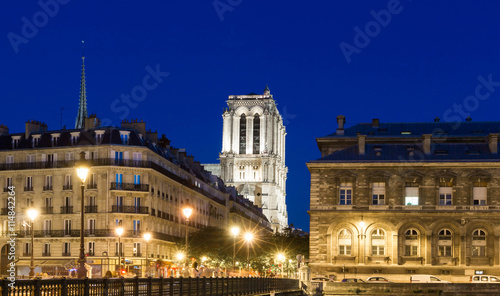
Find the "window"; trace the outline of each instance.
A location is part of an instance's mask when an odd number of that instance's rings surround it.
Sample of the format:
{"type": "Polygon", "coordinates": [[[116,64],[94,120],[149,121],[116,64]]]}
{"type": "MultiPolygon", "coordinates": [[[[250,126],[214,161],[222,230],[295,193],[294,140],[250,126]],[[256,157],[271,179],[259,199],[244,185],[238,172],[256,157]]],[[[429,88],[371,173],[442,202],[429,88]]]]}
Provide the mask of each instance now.
{"type": "Polygon", "coordinates": [[[120,184],[122,184],[123,180],[123,174],[116,174],[115,177],[115,181],[117,185],[120,184]]]}
{"type": "Polygon", "coordinates": [[[124,256],[123,247],[123,242],[119,242],[121,243],[119,245],[118,242],[115,242],[115,255],[118,256],[121,252],[121,256],[124,256]]]}
{"type": "Polygon", "coordinates": [[[71,227],[72,221],[67,219],[65,220],[64,221],[64,235],[71,235],[71,229],[72,231],[71,227]]]}
{"type": "Polygon", "coordinates": [[[141,244],[139,243],[134,243],[134,245],[133,252],[134,256],[141,256],[141,244]]]}
{"type": "Polygon", "coordinates": [[[240,141],[239,154],[246,154],[246,118],[245,114],[242,114],[240,118],[240,141]]]}
{"type": "Polygon", "coordinates": [[[116,196],[116,203],[117,207],[122,207],[123,205],[123,196],[116,196]]]}
{"type": "Polygon", "coordinates": [[[14,156],[10,155],[9,155],[7,156],[6,157],[6,166],[7,168],[11,168],[13,166],[14,162],[14,156]]]}
{"type": "Polygon", "coordinates": [[[383,182],[375,182],[373,183],[372,184],[372,201],[373,205],[385,205],[385,183],[383,182]]]}
{"type": "Polygon", "coordinates": [[[52,189],[52,176],[48,175],[47,177],[46,175],[45,182],[45,188],[48,190],[52,189]]]}
{"type": "Polygon", "coordinates": [[[487,197],[487,184],[488,183],[479,181],[473,183],[473,205],[486,205],[487,197]]]}
{"type": "Polygon", "coordinates": [[[43,253],[42,255],[46,256],[50,256],[51,252],[50,243],[45,243],[43,249],[43,253]]]}
{"type": "Polygon", "coordinates": [[[94,256],[95,254],[95,242],[88,242],[88,255],[90,256],[94,256]]]}
{"type": "Polygon", "coordinates": [[[452,255],[452,242],[453,242],[452,238],[452,234],[451,230],[447,229],[443,229],[439,231],[438,236],[438,256],[441,257],[451,257],[452,255]]]}
{"type": "Polygon", "coordinates": [[[102,142],[104,131],[102,130],[96,130],[95,133],[95,137],[97,144],[101,144],[102,142]]]}
{"type": "Polygon", "coordinates": [[[141,179],[140,177],[142,176],[138,175],[134,175],[134,184],[137,185],[141,184],[140,179],[141,179]]]}
{"type": "Polygon", "coordinates": [[[59,141],[60,134],[51,134],[51,142],[53,147],[57,146],[59,141]]]}
{"type": "Polygon", "coordinates": [[[53,221],[49,220],[44,220],[44,225],[43,227],[44,235],[50,235],[51,233],[51,227],[52,223],[51,222],[53,221]]]}
{"type": "Polygon", "coordinates": [[[22,136],[13,136],[12,139],[12,148],[14,149],[18,149],[19,147],[20,141],[20,137],[22,136]]]}
{"type": "Polygon", "coordinates": [[[418,189],[419,184],[415,182],[406,182],[405,185],[405,205],[418,205],[419,203],[419,187],[418,189]]]}
{"type": "Polygon", "coordinates": [[[406,231],[404,236],[405,256],[418,256],[419,233],[414,229],[410,229],[406,231]]]}
{"type": "Polygon", "coordinates": [[[23,252],[25,256],[31,255],[31,243],[26,243],[24,244],[24,248],[23,252]]]}
{"type": "Polygon", "coordinates": [[[88,222],[87,231],[89,235],[95,235],[96,224],[96,220],[94,219],[88,219],[88,222]]]}
{"type": "Polygon", "coordinates": [[[65,155],[65,159],[66,161],[70,161],[74,160],[74,153],[72,152],[66,152],[65,155]]]}
{"type": "Polygon", "coordinates": [[[374,256],[381,255],[385,255],[385,233],[386,232],[381,229],[375,229],[371,234],[371,239],[372,255],[374,256]]]}
{"type": "Polygon", "coordinates": [[[439,190],[439,205],[452,205],[452,187],[440,187],[439,190]]]}
{"type": "Polygon", "coordinates": [[[72,185],[72,175],[70,174],[66,174],[65,176],[65,180],[64,185],[66,188],[70,188],[72,185]]]}
{"type": "Polygon", "coordinates": [[[32,191],[33,189],[33,177],[29,176],[31,177],[26,177],[26,186],[25,190],[28,191],[32,191]]]}
{"type": "Polygon", "coordinates": [[[487,236],[485,231],[481,229],[478,229],[473,231],[472,238],[472,256],[475,257],[485,257],[486,255],[486,242],[487,236]]]}
{"type": "Polygon", "coordinates": [[[6,185],[7,189],[8,187],[12,187],[13,185],[12,181],[12,177],[7,177],[6,180],[6,185]]]}
{"type": "Polygon", "coordinates": [[[136,235],[140,234],[141,226],[141,221],[139,220],[133,220],[133,227],[134,235],[136,235]]]}
{"type": "Polygon", "coordinates": [[[33,135],[32,142],[32,147],[35,148],[39,146],[40,138],[41,135],[33,135]]]}
{"type": "Polygon", "coordinates": [[[68,242],[64,242],[63,245],[63,256],[70,256],[71,252],[71,244],[68,242]]]}
{"type": "Polygon", "coordinates": [[[350,256],[352,256],[351,255],[352,235],[350,231],[346,229],[342,229],[339,234],[338,238],[339,250],[339,255],[350,256]]]}
{"type": "Polygon", "coordinates": [[[128,145],[129,143],[129,136],[130,132],[124,131],[120,131],[120,135],[121,139],[123,145],[128,145]]]}
{"type": "Polygon", "coordinates": [[[253,154],[259,154],[260,152],[260,121],[259,114],[255,114],[253,124],[253,154]]]}
{"type": "Polygon", "coordinates": [[[78,132],[74,132],[70,133],[71,135],[71,145],[77,145],[77,144],[79,140],[80,133],[78,132]]]}
{"type": "Polygon", "coordinates": [[[134,206],[136,207],[136,211],[139,211],[139,209],[141,206],[141,198],[139,197],[135,197],[134,200],[134,206]]]}
{"type": "Polygon", "coordinates": [[[119,165],[123,164],[123,152],[121,152],[115,151],[114,154],[115,164],[119,165]]]}
{"type": "Polygon", "coordinates": [[[115,220],[115,224],[118,228],[118,226],[122,226],[123,222],[123,220],[121,219],[117,219],[115,220]]]}
{"type": "Polygon", "coordinates": [[[341,183],[340,188],[340,205],[351,205],[352,203],[352,183],[341,183]]]}
{"type": "Polygon", "coordinates": [[[31,163],[35,162],[35,156],[34,154],[30,154],[26,156],[26,162],[31,163]]]}

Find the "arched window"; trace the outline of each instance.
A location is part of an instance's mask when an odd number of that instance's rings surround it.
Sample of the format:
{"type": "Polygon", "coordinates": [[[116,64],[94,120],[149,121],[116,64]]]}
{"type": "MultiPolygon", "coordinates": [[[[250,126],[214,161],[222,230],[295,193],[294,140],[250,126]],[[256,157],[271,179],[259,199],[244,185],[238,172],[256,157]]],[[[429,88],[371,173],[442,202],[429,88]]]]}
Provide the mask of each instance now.
{"type": "Polygon", "coordinates": [[[417,230],[413,229],[408,229],[405,233],[404,237],[405,255],[406,256],[418,256],[419,247],[419,234],[417,230]]]}
{"type": "Polygon", "coordinates": [[[242,114],[240,118],[240,145],[239,154],[246,154],[246,118],[245,114],[242,114]]]}
{"type": "Polygon", "coordinates": [[[376,256],[377,255],[385,255],[385,242],[386,244],[385,235],[385,231],[381,229],[376,229],[372,231],[371,236],[371,241],[372,255],[376,256]]]}
{"type": "Polygon", "coordinates": [[[339,255],[350,256],[351,256],[352,235],[350,231],[346,229],[342,229],[339,233],[338,239],[339,251],[339,255]]]}
{"type": "Polygon", "coordinates": [[[253,124],[253,154],[259,154],[260,152],[260,120],[258,112],[256,115],[255,113],[253,124]]]}
{"type": "Polygon", "coordinates": [[[441,257],[449,257],[453,256],[453,250],[452,246],[453,242],[453,236],[451,230],[447,229],[443,229],[439,231],[438,236],[438,256],[441,257]]]}
{"type": "Polygon", "coordinates": [[[472,238],[472,256],[475,257],[485,257],[486,255],[486,247],[487,235],[485,231],[481,229],[477,229],[473,231],[472,238]]]}

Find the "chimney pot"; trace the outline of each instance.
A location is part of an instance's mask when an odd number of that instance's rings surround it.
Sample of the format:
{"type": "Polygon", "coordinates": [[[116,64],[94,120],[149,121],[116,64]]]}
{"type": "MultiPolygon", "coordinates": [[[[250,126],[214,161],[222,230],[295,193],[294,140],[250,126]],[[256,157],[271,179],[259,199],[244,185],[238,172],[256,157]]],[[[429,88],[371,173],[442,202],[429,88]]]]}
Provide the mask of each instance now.
{"type": "Polygon", "coordinates": [[[372,119],[372,127],[379,127],[379,119],[372,119]]]}

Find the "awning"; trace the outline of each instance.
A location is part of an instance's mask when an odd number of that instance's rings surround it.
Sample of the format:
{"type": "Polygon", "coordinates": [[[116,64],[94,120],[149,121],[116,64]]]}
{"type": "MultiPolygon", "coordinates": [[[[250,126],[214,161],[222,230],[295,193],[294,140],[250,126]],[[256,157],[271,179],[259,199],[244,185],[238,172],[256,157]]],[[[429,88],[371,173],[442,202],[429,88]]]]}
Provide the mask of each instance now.
{"type": "MultiPolygon", "coordinates": [[[[34,260],[34,265],[35,267],[42,266],[63,266],[67,268],[69,268],[75,266],[75,260],[73,259],[45,259],[43,260],[34,260]]],[[[31,264],[31,260],[20,260],[16,262],[16,266],[30,266],[31,264]]]]}

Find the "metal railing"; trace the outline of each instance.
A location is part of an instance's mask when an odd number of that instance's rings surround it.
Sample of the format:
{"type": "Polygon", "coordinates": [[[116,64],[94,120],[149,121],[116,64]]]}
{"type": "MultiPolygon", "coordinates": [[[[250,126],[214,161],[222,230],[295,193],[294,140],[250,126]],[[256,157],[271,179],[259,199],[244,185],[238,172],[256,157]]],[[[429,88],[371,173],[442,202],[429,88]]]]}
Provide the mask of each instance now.
{"type": "Polygon", "coordinates": [[[149,208],[147,207],[137,206],[139,207],[133,206],[124,206],[112,205],[112,211],[110,212],[117,213],[129,213],[148,214],[149,212],[149,208]]]}
{"type": "Polygon", "coordinates": [[[111,182],[111,185],[110,190],[115,190],[134,191],[141,191],[148,192],[149,190],[149,184],[141,184],[127,183],[123,183],[111,182]]]}
{"type": "Polygon", "coordinates": [[[98,211],[97,212],[98,206],[96,205],[93,205],[89,206],[85,206],[85,213],[97,213],[98,211]]]}
{"type": "Polygon", "coordinates": [[[294,279],[264,278],[242,278],[238,277],[230,278],[150,278],[139,278],[116,278],[68,279],[64,278],[44,280],[39,279],[31,280],[17,280],[12,288],[8,286],[10,281],[4,279],[0,281],[2,289],[2,296],[11,296],[24,295],[29,296],[56,295],[60,296],[75,295],[87,296],[94,295],[114,295],[118,296],[133,295],[143,296],[158,295],[181,296],[212,296],[249,295],[267,293],[274,291],[299,291],[299,281],[294,279]]]}
{"type": "Polygon", "coordinates": [[[61,214],[72,214],[73,212],[73,206],[61,206],[61,214]]]}

